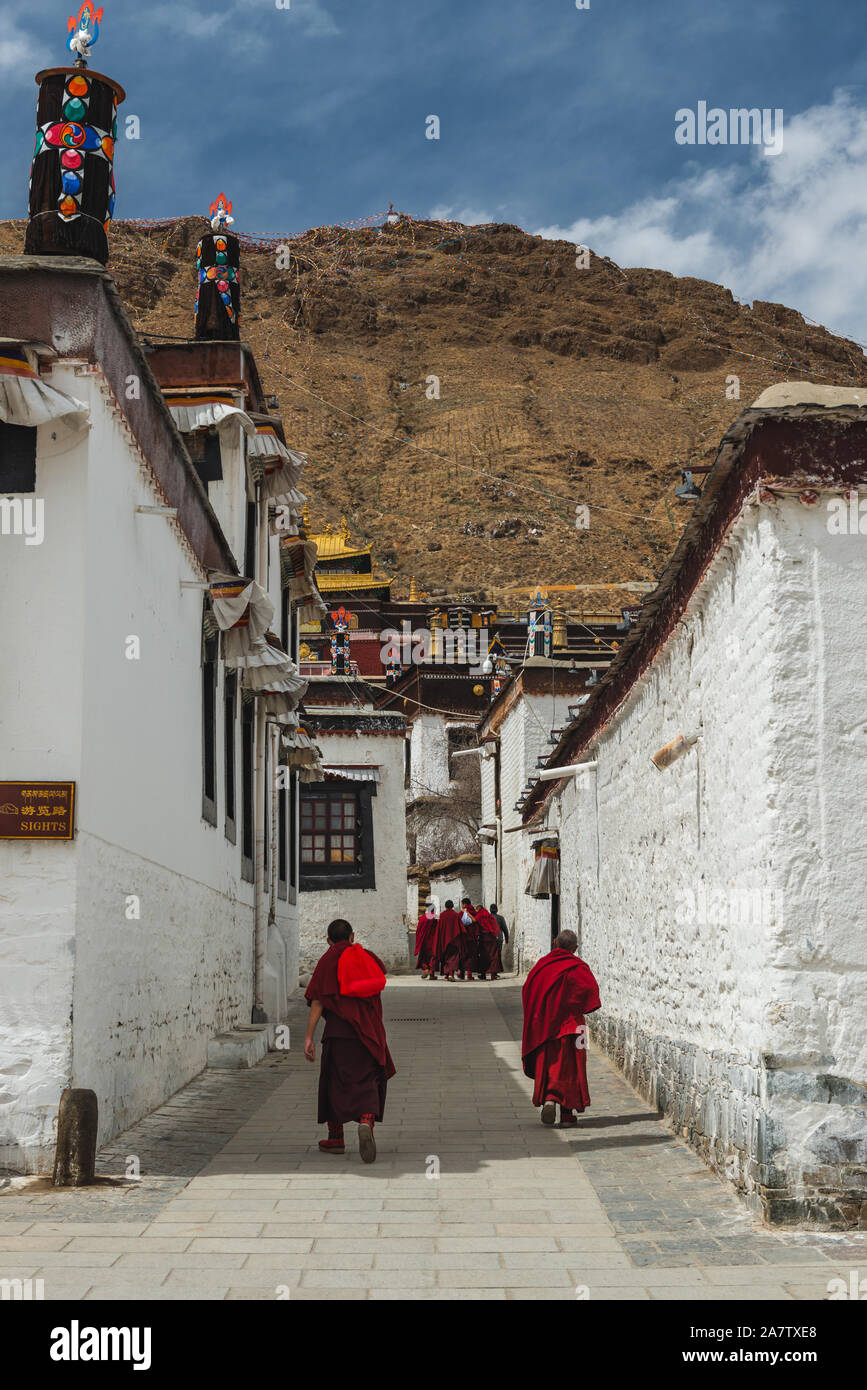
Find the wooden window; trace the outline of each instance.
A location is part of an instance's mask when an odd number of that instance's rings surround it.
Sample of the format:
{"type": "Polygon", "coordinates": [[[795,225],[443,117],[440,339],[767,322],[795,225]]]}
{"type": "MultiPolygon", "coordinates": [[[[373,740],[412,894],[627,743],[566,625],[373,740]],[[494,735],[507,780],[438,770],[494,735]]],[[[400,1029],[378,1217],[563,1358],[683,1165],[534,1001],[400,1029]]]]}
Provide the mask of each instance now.
{"type": "Polygon", "coordinates": [[[203,793],[202,816],[210,824],[216,826],[217,820],[216,791],[216,739],[217,641],[216,637],[204,640],[203,646],[202,676],[203,748],[203,793]]]}
{"type": "Polygon", "coordinates": [[[237,673],[228,671],[225,676],[224,695],[224,737],[225,823],[225,836],[232,844],[236,843],[236,732],[237,710],[237,673]]]}
{"type": "Polygon", "coordinates": [[[302,789],[300,804],[300,858],[302,891],[320,888],[374,888],[375,884],[371,798],[375,791],[375,784],[362,784],[357,789],[335,782],[326,788],[302,789]]]}
{"type": "Polygon", "coordinates": [[[36,428],[13,425],[0,421],[0,494],[35,493],[36,485],[36,452],[37,432],[36,428]]]}
{"type": "Polygon", "coordinates": [[[320,873],[333,868],[344,871],[343,865],[355,865],[357,850],[357,806],[355,792],[348,792],[336,797],[315,796],[305,797],[301,810],[301,858],[304,865],[314,865],[320,873]]]}

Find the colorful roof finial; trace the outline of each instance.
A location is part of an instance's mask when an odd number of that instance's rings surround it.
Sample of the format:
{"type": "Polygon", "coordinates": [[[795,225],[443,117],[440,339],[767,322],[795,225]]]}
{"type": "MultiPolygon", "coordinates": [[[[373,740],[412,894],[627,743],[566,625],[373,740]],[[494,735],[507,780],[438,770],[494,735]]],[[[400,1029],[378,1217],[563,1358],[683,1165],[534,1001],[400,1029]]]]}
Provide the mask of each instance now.
{"type": "Polygon", "coordinates": [[[209,212],[212,230],[219,231],[225,227],[233,224],[234,220],[231,216],[232,202],[227,200],[225,194],[221,193],[218,197],[210,206],[209,212]]]}
{"type": "Polygon", "coordinates": [[[76,54],[76,66],[86,67],[92,45],[97,41],[103,16],[103,8],[95,9],[93,0],[83,0],[76,19],[70,15],[68,22],[69,37],[67,43],[69,51],[76,54]]]}
{"type": "Polygon", "coordinates": [[[197,339],[228,340],[239,340],[240,292],[240,244],[237,237],[227,229],[234,220],[231,216],[232,204],[222,192],[210,205],[210,229],[199,241],[196,252],[196,263],[199,286],[196,301],[196,318],[195,335],[197,339]]]}

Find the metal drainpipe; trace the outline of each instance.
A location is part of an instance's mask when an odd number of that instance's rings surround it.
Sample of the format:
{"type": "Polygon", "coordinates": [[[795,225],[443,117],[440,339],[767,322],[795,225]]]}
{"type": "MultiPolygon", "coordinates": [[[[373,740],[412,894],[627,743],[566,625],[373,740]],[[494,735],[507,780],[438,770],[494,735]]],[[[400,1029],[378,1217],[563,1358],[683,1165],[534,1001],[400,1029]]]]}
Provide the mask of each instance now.
{"type": "MultiPolygon", "coordinates": [[[[264,990],[266,938],[265,895],[265,828],[264,824],[266,713],[260,700],[256,701],[256,717],[254,796],[254,997],[251,1022],[256,1023],[268,1022],[264,1006],[264,990]]],[[[267,502],[262,496],[261,483],[256,483],[257,514],[259,519],[255,578],[263,589],[267,589],[267,557],[268,535],[267,502]]]]}

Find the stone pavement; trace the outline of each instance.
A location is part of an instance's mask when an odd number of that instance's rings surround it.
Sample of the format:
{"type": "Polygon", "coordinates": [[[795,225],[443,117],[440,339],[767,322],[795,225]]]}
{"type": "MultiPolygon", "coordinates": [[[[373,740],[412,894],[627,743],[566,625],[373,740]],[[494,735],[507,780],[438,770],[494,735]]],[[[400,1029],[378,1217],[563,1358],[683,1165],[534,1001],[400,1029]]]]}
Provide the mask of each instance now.
{"type": "Polygon", "coordinates": [[[0,1279],[42,1279],[45,1299],[478,1299],[783,1300],[828,1298],[828,1280],[867,1270],[865,1237],[772,1232],[759,1224],[635,1093],[606,1058],[591,1051],[589,1071],[593,1104],[575,1132],[544,1129],[529,1102],[531,1087],[519,1068],[520,994],[515,980],[473,984],[392,979],[385,996],[389,1038],[399,1073],[390,1084],[385,1124],[377,1129],[378,1161],[362,1166],[353,1132],[346,1156],[320,1155],[315,1114],[317,1071],[301,1054],[304,1009],[299,1010],[290,1052],[273,1054],[252,1072],[207,1072],[101,1152],[98,1170],[114,1181],[85,1191],[56,1191],[44,1183],[14,1181],[0,1189],[0,1279]],[[131,1157],[140,1164],[140,1178],[126,1178],[131,1157]]]}

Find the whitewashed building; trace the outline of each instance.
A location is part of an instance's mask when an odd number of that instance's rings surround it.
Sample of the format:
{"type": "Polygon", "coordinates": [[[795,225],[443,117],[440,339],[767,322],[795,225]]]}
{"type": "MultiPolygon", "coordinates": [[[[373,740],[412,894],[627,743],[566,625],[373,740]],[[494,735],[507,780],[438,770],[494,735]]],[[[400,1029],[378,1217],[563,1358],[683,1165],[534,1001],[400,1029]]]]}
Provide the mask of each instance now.
{"type": "Polygon", "coordinates": [[[326,676],[310,679],[305,700],[304,726],[320,752],[323,780],[302,786],[300,802],[300,971],[304,982],[327,946],[326,929],[331,920],[342,917],[352,924],[358,941],[375,952],[391,973],[405,972],[409,967],[406,920],[406,823],[404,781],[406,722],[403,715],[375,710],[374,693],[362,683],[347,678],[326,676]]]}
{"type": "Polygon", "coordinates": [[[856,1228],[866,1217],[867,873],[860,757],[865,747],[867,557],[867,392],[792,383],[767,390],[728,431],[678,549],[632,636],[552,756],[554,766],[589,763],[587,770],[536,785],[525,802],[522,863],[510,871],[526,965],[549,948],[547,905],[522,893],[531,870],[531,842],[548,834],[559,847],[560,917],[599,979],[603,1008],[591,1021],[593,1036],[710,1164],[773,1222],[812,1220],[856,1228]]]}
{"type": "Polygon", "coordinates": [[[174,367],[137,341],[111,276],[93,259],[44,256],[0,259],[0,783],[0,1165],[33,1172],[50,1166],[60,1092],[68,1084],[96,1091],[102,1142],[152,1109],[204,1067],[214,1035],[281,1018],[298,970],[297,813],[289,786],[273,795],[256,758],[258,725],[264,753],[282,735],[264,729],[287,718],[303,688],[292,661],[299,608],[318,604],[310,556],[301,558],[302,583],[290,554],[303,539],[269,532],[269,500],[293,486],[300,463],[278,439],[279,421],[260,433],[265,405],[250,352],[240,343],[187,343],[185,366],[199,382],[184,406],[166,397],[174,367]],[[252,657],[241,670],[221,645],[210,588],[220,575],[235,578],[269,628],[278,627],[275,682],[252,692],[252,657]]]}

